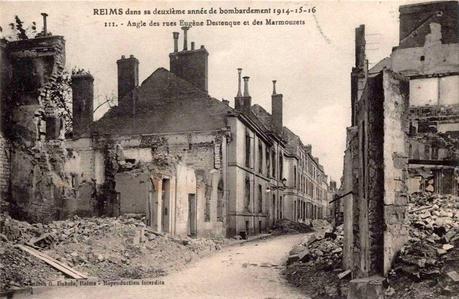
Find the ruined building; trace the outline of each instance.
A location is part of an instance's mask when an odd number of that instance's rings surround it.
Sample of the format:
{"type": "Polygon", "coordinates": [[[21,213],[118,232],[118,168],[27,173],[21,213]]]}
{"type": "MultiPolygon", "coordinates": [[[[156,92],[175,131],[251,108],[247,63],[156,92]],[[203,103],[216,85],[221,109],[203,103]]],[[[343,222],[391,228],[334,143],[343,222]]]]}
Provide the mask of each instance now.
{"type": "Polygon", "coordinates": [[[82,216],[134,214],[145,214],[147,224],[154,230],[174,235],[210,236],[215,235],[248,235],[263,232],[278,219],[304,220],[323,217],[327,208],[326,183],[327,177],[317,158],[312,156],[311,146],[304,146],[298,136],[283,126],[283,96],[273,89],[271,115],[258,105],[253,105],[249,90],[249,77],[242,78],[241,69],[238,74],[239,85],[233,109],[227,101],[220,101],[208,95],[208,52],[204,46],[195,49],[193,41],[188,49],[187,32],[188,28],[184,28],[183,50],[179,50],[179,32],[173,33],[174,51],[169,54],[171,69],[157,68],[144,82],[139,82],[139,60],[132,55],[122,57],[117,61],[118,73],[118,106],[112,108],[99,120],[93,122],[94,98],[94,78],[87,72],[74,73],[71,79],[73,128],[71,136],[64,138],[64,126],[52,97],[54,93],[47,91],[59,77],[64,65],[64,37],[46,35],[32,39],[15,42],[2,41],[2,70],[1,93],[5,124],[1,141],[4,149],[0,157],[3,175],[0,180],[3,193],[17,217],[35,221],[48,221],[76,214],[82,216]]]}
{"type": "MultiPolygon", "coordinates": [[[[457,134],[459,130],[457,121],[459,102],[459,62],[458,25],[459,7],[457,1],[447,1],[400,6],[400,44],[393,48],[392,54],[369,69],[365,51],[365,25],[356,28],[355,43],[355,65],[352,70],[351,79],[352,125],[347,130],[347,145],[344,162],[344,177],[341,193],[353,192],[344,198],[344,266],[352,271],[354,279],[388,274],[394,257],[408,238],[406,222],[406,208],[409,197],[408,186],[414,184],[414,180],[421,185],[429,184],[427,178],[435,181],[431,191],[451,193],[457,191],[457,134]]],[[[354,281],[356,285],[370,281],[363,279],[354,281]]],[[[354,293],[350,293],[358,299],[359,294],[354,293]]]]}
{"type": "Polygon", "coordinates": [[[62,216],[63,207],[68,200],[75,198],[73,192],[70,178],[65,174],[65,163],[73,154],[67,150],[63,138],[63,126],[53,94],[56,89],[56,83],[62,75],[65,64],[65,44],[63,36],[52,36],[48,35],[45,28],[43,35],[35,39],[8,42],[0,40],[1,74],[0,86],[1,102],[1,152],[0,156],[1,170],[1,190],[3,206],[8,198],[12,198],[10,210],[13,215],[21,219],[28,219],[34,221],[46,221],[62,216]]]}

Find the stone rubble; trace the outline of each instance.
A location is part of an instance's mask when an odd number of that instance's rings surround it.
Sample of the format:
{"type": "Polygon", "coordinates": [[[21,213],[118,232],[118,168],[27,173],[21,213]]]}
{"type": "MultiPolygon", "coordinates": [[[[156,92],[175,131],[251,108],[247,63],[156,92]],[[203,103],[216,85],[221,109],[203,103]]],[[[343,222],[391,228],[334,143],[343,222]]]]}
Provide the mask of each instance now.
{"type": "Polygon", "coordinates": [[[342,261],[343,229],[342,225],[337,227],[334,231],[323,220],[319,222],[312,221],[313,226],[317,231],[313,234],[306,236],[303,242],[293,247],[287,260],[287,266],[285,273],[288,281],[293,284],[304,289],[307,295],[313,298],[346,298],[347,289],[350,278],[350,272],[341,268],[342,261]],[[309,287],[312,285],[316,286],[313,288],[309,287]]]}
{"type": "Polygon", "coordinates": [[[429,193],[416,193],[411,196],[408,212],[408,218],[410,226],[410,240],[402,249],[397,256],[387,279],[390,286],[386,292],[387,297],[392,293],[397,298],[422,298],[426,294],[434,295],[438,298],[452,294],[459,294],[459,284],[455,279],[459,270],[459,196],[436,195],[429,193]]]}
{"type": "Polygon", "coordinates": [[[295,222],[287,219],[282,219],[278,221],[273,225],[272,229],[272,233],[276,234],[297,233],[308,233],[313,231],[312,227],[311,226],[304,223],[295,222]]]}
{"type": "Polygon", "coordinates": [[[5,214],[0,214],[0,240],[1,244],[0,259],[0,276],[1,290],[16,287],[34,285],[63,276],[63,274],[33,257],[26,254],[12,245],[17,244],[23,244],[31,246],[81,272],[100,279],[145,278],[151,278],[165,275],[169,272],[177,270],[193,260],[220,249],[223,241],[219,240],[183,238],[172,237],[154,232],[144,226],[143,220],[131,217],[103,218],[80,218],[76,216],[68,220],[62,221],[55,221],[48,224],[32,224],[15,220],[5,214]]]}

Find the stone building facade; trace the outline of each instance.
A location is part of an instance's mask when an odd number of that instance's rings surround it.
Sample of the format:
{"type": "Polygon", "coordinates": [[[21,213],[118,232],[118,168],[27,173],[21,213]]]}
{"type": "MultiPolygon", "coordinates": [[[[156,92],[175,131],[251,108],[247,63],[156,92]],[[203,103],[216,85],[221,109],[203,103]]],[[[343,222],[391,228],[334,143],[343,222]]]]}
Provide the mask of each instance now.
{"type": "Polygon", "coordinates": [[[328,215],[329,189],[326,176],[323,166],[319,163],[319,159],[312,155],[312,149],[311,145],[303,145],[299,137],[285,127],[284,132],[287,142],[285,158],[287,172],[286,176],[287,180],[287,187],[285,191],[285,197],[293,206],[289,215],[286,215],[288,219],[305,222],[309,220],[326,218],[328,215]]]}
{"type": "Polygon", "coordinates": [[[272,115],[257,105],[253,105],[248,90],[249,78],[244,76],[244,87],[239,70],[239,88],[233,108],[228,102],[215,99],[208,94],[208,53],[204,46],[195,49],[194,42],[188,50],[186,28],[182,51],[178,51],[179,33],[173,33],[174,50],[170,55],[170,71],[159,67],[144,82],[139,82],[139,61],[132,55],[118,59],[118,105],[112,108],[98,120],[94,122],[94,79],[91,74],[81,71],[73,74],[71,79],[72,99],[72,133],[64,136],[64,124],[52,90],[62,74],[65,58],[64,37],[42,34],[36,38],[12,42],[1,41],[1,87],[3,126],[0,153],[2,200],[16,217],[33,221],[47,221],[69,217],[76,214],[82,216],[137,214],[144,215],[147,223],[153,230],[174,235],[211,236],[253,235],[265,231],[279,219],[286,218],[299,221],[324,217],[326,206],[326,175],[317,158],[312,156],[311,146],[304,146],[299,137],[283,126],[283,96],[274,89],[272,97],[272,115]]]}

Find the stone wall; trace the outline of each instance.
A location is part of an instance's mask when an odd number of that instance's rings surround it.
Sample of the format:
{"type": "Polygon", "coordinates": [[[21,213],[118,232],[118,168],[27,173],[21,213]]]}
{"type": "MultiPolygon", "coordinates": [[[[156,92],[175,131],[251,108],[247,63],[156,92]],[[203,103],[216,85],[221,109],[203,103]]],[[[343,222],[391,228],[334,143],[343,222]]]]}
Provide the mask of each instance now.
{"type": "Polygon", "coordinates": [[[407,206],[408,202],[408,196],[406,183],[407,181],[408,154],[407,147],[408,125],[407,121],[409,84],[408,80],[390,71],[387,70],[383,72],[384,87],[384,225],[385,229],[384,234],[384,264],[383,273],[387,274],[391,267],[395,255],[408,240],[407,206]]]}
{"type": "Polygon", "coordinates": [[[355,113],[355,126],[348,129],[348,138],[344,169],[344,192],[353,191],[352,197],[345,198],[344,217],[344,266],[353,270],[354,277],[365,277],[385,274],[388,270],[396,253],[407,240],[406,219],[407,192],[405,183],[407,179],[407,135],[408,83],[407,79],[386,70],[367,78],[361,97],[356,102],[355,113]]]}

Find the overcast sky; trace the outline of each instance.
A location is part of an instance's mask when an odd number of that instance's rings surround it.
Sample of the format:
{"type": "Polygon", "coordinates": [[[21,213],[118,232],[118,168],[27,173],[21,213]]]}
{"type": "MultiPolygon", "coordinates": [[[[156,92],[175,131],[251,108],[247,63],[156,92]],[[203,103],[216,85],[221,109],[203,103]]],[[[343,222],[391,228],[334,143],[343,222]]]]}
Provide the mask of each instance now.
{"type": "MultiPolygon", "coordinates": [[[[317,156],[331,178],[339,182],[341,176],[346,128],[350,123],[350,74],[354,61],[354,29],[361,24],[366,24],[367,50],[370,66],[390,54],[391,48],[398,44],[398,6],[409,2],[380,1],[264,2],[260,1],[240,2],[157,2],[123,1],[119,2],[33,2],[0,2],[0,24],[5,30],[18,14],[27,26],[34,20],[41,29],[41,12],[48,12],[48,27],[51,33],[65,36],[67,68],[79,67],[90,71],[95,78],[95,94],[101,100],[105,95],[116,94],[117,88],[116,60],[122,55],[133,55],[140,60],[140,82],[160,66],[169,69],[169,54],[173,49],[172,31],[180,31],[179,27],[143,27],[139,29],[125,26],[128,21],[144,21],[215,20],[264,20],[269,17],[275,20],[305,20],[305,25],[285,26],[195,27],[189,30],[188,41],[195,41],[197,47],[204,44],[209,53],[209,94],[217,99],[229,99],[232,104],[237,91],[237,67],[243,68],[243,75],[250,76],[250,91],[253,103],[259,104],[271,111],[272,80],[277,79],[277,92],[284,94],[284,124],[300,136],[305,144],[312,144],[313,155],[317,156]],[[316,14],[262,15],[238,15],[136,16],[93,16],[93,8],[167,9],[172,7],[186,9],[235,8],[249,8],[316,8],[316,14]],[[114,28],[103,26],[107,20],[125,24],[114,28]]],[[[99,110],[96,117],[100,117],[104,110],[99,110]]]]}

